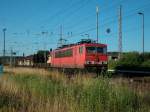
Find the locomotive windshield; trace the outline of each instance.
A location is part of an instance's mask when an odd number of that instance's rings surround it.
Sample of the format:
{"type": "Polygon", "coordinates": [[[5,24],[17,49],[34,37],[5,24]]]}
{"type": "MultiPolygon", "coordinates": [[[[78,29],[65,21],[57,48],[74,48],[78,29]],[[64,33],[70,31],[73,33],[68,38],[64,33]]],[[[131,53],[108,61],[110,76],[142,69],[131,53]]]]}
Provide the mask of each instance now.
{"type": "Polygon", "coordinates": [[[101,53],[106,54],[107,52],[107,48],[105,47],[86,47],[87,54],[88,53],[101,53]]]}

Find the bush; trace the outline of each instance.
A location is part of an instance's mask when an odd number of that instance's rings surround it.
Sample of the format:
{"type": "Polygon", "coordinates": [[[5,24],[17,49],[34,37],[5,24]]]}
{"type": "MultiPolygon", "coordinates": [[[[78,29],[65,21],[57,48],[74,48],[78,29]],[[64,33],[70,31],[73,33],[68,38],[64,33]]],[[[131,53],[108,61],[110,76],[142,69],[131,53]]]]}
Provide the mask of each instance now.
{"type": "Polygon", "coordinates": [[[143,60],[141,56],[136,52],[130,52],[132,53],[127,53],[123,54],[122,58],[121,59],[118,64],[124,66],[139,66],[142,62],[143,60]]]}
{"type": "Polygon", "coordinates": [[[150,53],[140,54],[136,52],[128,52],[130,53],[125,53],[123,54],[121,59],[117,61],[110,61],[109,64],[109,68],[114,69],[120,69],[135,70],[149,70],[150,68],[150,53]]]}
{"type": "Polygon", "coordinates": [[[149,60],[144,61],[142,64],[143,67],[149,67],[150,69],[150,57],[149,60]]]}
{"type": "Polygon", "coordinates": [[[116,61],[112,60],[110,62],[109,60],[108,67],[110,69],[115,69],[118,65],[118,61],[114,60],[116,61]]]}
{"type": "Polygon", "coordinates": [[[140,54],[143,56],[144,60],[145,61],[150,60],[150,53],[144,53],[144,55],[140,54]]]}

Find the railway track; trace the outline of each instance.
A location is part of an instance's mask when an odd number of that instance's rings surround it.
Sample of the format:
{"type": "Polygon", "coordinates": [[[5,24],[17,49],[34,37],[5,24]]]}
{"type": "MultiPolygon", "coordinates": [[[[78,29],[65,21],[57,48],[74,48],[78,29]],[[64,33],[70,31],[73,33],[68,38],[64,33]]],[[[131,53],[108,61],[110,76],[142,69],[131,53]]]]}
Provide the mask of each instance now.
{"type": "Polygon", "coordinates": [[[115,74],[119,75],[117,74],[122,75],[135,76],[142,76],[140,77],[146,76],[150,76],[150,71],[141,71],[137,70],[139,71],[131,70],[115,70],[109,69],[108,72],[114,74],[115,74]]]}

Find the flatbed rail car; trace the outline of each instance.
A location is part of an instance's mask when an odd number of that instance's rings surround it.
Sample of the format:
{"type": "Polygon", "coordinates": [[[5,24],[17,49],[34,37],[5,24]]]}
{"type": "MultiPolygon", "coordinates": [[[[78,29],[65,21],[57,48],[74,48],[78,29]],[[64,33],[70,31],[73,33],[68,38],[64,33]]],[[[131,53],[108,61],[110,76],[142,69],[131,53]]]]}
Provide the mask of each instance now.
{"type": "Polygon", "coordinates": [[[68,45],[67,46],[56,49],[51,52],[51,56],[50,61],[51,67],[62,68],[76,68],[78,69],[95,68],[99,70],[105,69],[106,71],[107,69],[108,58],[107,55],[107,45],[105,44],[94,43],[90,42],[92,43],[84,43],[68,45]]]}

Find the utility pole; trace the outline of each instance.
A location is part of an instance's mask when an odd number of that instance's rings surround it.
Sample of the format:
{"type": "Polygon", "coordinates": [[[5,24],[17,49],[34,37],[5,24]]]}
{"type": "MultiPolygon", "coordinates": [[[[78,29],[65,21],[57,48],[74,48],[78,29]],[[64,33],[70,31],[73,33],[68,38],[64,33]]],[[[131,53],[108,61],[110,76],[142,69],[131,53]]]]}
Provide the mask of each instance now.
{"type": "Polygon", "coordinates": [[[142,44],[143,56],[144,54],[145,50],[144,52],[144,48],[145,44],[144,46],[145,41],[144,43],[145,30],[144,31],[145,27],[145,23],[144,19],[145,21],[144,13],[140,12],[138,14],[142,16],[142,44]]]}
{"type": "Polygon", "coordinates": [[[118,41],[119,55],[119,60],[121,58],[122,52],[122,6],[120,4],[119,10],[119,14],[118,19],[119,25],[118,23],[119,27],[119,34],[118,37],[119,35],[118,41]]]}
{"type": "Polygon", "coordinates": [[[98,18],[99,20],[99,8],[100,7],[96,6],[96,23],[97,35],[97,44],[98,42],[98,38],[99,34],[98,29],[99,31],[99,23],[98,18]]]}
{"type": "Polygon", "coordinates": [[[3,56],[5,57],[6,50],[5,49],[5,36],[6,28],[4,28],[3,31],[4,43],[3,56]]]}

